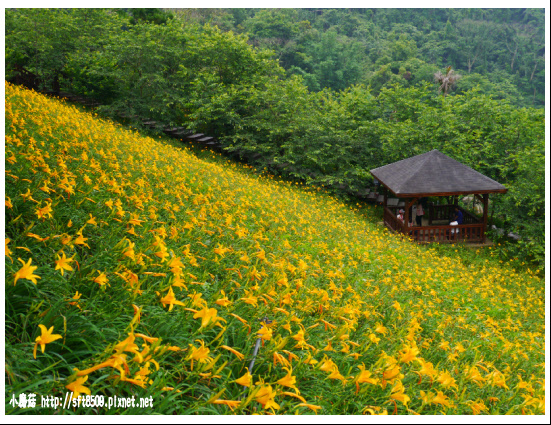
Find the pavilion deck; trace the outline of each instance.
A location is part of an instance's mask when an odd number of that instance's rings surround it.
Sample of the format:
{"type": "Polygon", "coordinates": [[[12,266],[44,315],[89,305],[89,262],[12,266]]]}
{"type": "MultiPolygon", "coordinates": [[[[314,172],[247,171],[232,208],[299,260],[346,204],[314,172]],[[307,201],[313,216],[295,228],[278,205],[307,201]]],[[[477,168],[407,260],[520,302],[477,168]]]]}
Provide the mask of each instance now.
{"type": "Polygon", "coordinates": [[[429,204],[429,208],[421,226],[416,226],[415,221],[411,227],[397,217],[397,210],[401,207],[395,206],[388,206],[384,207],[383,221],[386,226],[393,231],[407,235],[415,241],[422,243],[432,242],[445,243],[455,243],[459,242],[470,243],[481,243],[485,242],[484,228],[484,222],[473,214],[459,206],[463,214],[464,222],[462,225],[449,225],[449,218],[452,214],[456,205],[452,204],[440,205],[429,204]]]}

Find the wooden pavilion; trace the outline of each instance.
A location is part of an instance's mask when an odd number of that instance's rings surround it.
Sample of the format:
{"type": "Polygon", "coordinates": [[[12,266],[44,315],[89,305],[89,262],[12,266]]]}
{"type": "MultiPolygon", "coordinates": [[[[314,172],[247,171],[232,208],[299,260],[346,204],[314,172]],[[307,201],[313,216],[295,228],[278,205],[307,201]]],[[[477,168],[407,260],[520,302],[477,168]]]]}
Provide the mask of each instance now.
{"type": "Polygon", "coordinates": [[[369,171],[384,187],[383,194],[384,222],[387,227],[394,231],[408,235],[418,242],[440,242],[446,243],[459,241],[484,243],[488,216],[488,201],[490,193],[507,193],[507,188],[492,179],[449,157],[436,150],[432,151],[377,168],[369,171]],[[412,206],[425,197],[446,197],[444,203],[429,202],[426,209],[422,226],[417,226],[411,216],[412,206]],[[472,195],[483,204],[483,217],[478,217],[460,206],[458,202],[460,195],[472,195]],[[463,224],[450,226],[450,218],[454,213],[456,207],[463,213],[463,224]],[[403,220],[398,217],[399,205],[404,205],[403,220]],[[389,199],[389,193],[395,194],[396,198],[389,199]]]}

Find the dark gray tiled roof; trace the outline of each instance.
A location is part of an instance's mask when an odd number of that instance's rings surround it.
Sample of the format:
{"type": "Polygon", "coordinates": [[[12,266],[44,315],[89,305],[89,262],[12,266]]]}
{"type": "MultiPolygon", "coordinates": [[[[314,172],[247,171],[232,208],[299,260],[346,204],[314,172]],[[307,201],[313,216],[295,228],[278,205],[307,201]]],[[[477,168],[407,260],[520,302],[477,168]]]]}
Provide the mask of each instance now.
{"type": "Polygon", "coordinates": [[[406,159],[371,170],[371,174],[397,195],[404,194],[431,194],[444,193],[449,194],[458,193],[504,192],[508,190],[503,185],[463,164],[445,155],[437,150],[432,151],[406,159]]]}

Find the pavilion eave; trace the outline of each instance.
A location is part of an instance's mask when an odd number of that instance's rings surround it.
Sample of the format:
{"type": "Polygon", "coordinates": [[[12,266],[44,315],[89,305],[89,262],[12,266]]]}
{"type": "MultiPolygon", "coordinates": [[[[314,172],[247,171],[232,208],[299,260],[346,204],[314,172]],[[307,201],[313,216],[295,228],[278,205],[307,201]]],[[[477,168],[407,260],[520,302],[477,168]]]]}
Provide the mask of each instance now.
{"type": "MultiPolygon", "coordinates": [[[[391,192],[399,198],[416,198],[427,197],[454,196],[465,195],[480,194],[501,193],[505,193],[509,190],[507,188],[503,189],[481,190],[467,190],[463,191],[443,192],[432,192],[410,193],[406,193],[396,192],[386,185],[383,181],[379,180],[380,184],[382,185],[391,192]]],[[[375,178],[377,177],[373,175],[375,178]]]]}
{"type": "Polygon", "coordinates": [[[400,198],[415,198],[428,197],[453,196],[464,195],[479,194],[502,193],[506,193],[509,189],[491,190],[469,190],[463,191],[445,192],[441,192],[433,193],[435,192],[427,193],[396,193],[390,189],[385,185],[390,191],[400,198]]]}

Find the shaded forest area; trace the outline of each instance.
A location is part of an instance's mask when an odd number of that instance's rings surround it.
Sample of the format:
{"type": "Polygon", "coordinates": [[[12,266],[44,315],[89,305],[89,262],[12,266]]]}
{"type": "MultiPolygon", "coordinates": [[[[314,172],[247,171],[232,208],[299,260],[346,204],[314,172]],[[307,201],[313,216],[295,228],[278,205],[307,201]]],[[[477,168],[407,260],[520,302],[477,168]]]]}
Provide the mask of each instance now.
{"type": "Polygon", "coordinates": [[[508,194],[491,198],[492,210],[506,230],[521,233],[522,240],[503,249],[518,259],[543,261],[545,192],[544,173],[544,11],[527,9],[472,10],[462,9],[353,9],[323,10],[191,9],[166,11],[151,9],[23,9],[6,11],[6,73],[9,80],[53,92],[65,91],[89,97],[102,104],[97,111],[107,116],[139,116],[217,136],[225,150],[243,158],[260,169],[324,187],[340,196],[358,196],[373,183],[368,170],[435,148],[508,186],[508,194]],[[453,87],[441,94],[433,76],[449,66],[462,76],[453,87]]]}
{"type": "Polygon", "coordinates": [[[486,94],[499,99],[507,99],[519,106],[543,107],[545,103],[545,18],[543,9],[267,9],[188,9],[174,11],[185,18],[215,25],[225,30],[248,34],[254,46],[272,49],[288,75],[302,75],[310,91],[327,87],[338,91],[359,83],[369,85],[375,93],[396,83],[409,87],[424,81],[432,82],[434,72],[449,65],[464,76],[456,87],[459,94],[479,84],[486,94]]]}

